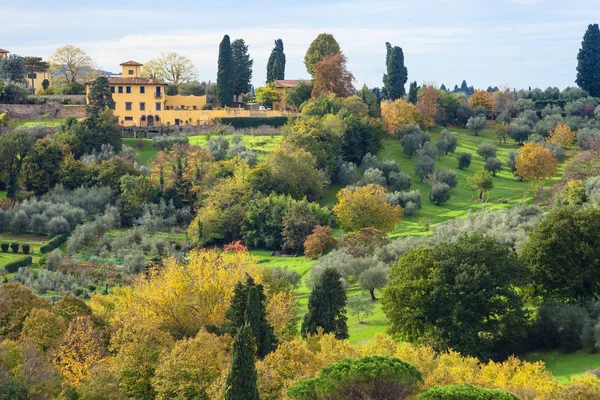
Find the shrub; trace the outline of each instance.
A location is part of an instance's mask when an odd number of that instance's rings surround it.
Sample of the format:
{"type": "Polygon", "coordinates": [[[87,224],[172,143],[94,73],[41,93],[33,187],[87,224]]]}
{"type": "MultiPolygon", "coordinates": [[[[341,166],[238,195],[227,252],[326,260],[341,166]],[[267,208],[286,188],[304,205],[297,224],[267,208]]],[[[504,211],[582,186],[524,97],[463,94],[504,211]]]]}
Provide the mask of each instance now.
{"type": "Polygon", "coordinates": [[[487,160],[488,158],[495,157],[497,152],[497,148],[494,144],[487,142],[482,142],[477,150],[477,154],[481,156],[483,158],[487,160]]]}
{"type": "Polygon", "coordinates": [[[410,189],[411,184],[411,180],[410,176],[401,172],[395,172],[391,171],[388,177],[388,183],[391,188],[396,191],[406,191],[410,189]]]}
{"type": "Polygon", "coordinates": [[[189,144],[189,139],[186,135],[172,136],[161,135],[156,137],[152,138],[152,143],[153,147],[159,150],[165,150],[169,149],[178,144],[189,144]]]}
{"type": "Polygon", "coordinates": [[[442,204],[449,200],[451,196],[450,191],[450,186],[445,183],[437,183],[433,185],[430,194],[430,200],[438,205],[442,204]]]}
{"type": "Polygon", "coordinates": [[[9,244],[7,243],[2,243],[0,244],[0,248],[4,253],[8,252],[9,246],[9,244]]]}
{"type": "Polygon", "coordinates": [[[438,170],[440,171],[435,171],[432,177],[433,184],[445,183],[451,188],[456,187],[458,183],[455,171],[447,170],[438,170]]]}
{"type": "Polygon", "coordinates": [[[26,243],[22,244],[22,252],[25,254],[29,254],[31,249],[30,245],[26,243]]]}
{"type": "Polygon", "coordinates": [[[66,233],[70,231],[70,225],[64,216],[55,216],[50,219],[47,224],[46,228],[50,237],[66,233]]]}
{"type": "Polygon", "coordinates": [[[380,186],[385,187],[387,182],[385,177],[382,171],[376,168],[368,168],[364,173],[362,178],[357,182],[357,186],[365,186],[371,184],[379,185],[380,186]]]}
{"type": "Polygon", "coordinates": [[[69,235],[67,234],[62,234],[53,237],[40,247],[40,253],[45,254],[57,248],[61,245],[67,241],[69,235]]]}
{"type": "Polygon", "coordinates": [[[351,162],[345,162],[340,165],[336,178],[337,178],[337,182],[343,186],[349,185],[355,182],[356,176],[356,165],[351,162]]]}
{"type": "Polygon", "coordinates": [[[202,110],[213,110],[213,108],[211,104],[206,104],[202,106],[202,110]]]}
{"type": "Polygon", "coordinates": [[[222,117],[220,118],[215,118],[218,122],[224,125],[229,125],[235,128],[256,128],[265,125],[267,126],[280,127],[284,125],[288,122],[288,117],[222,117]]]}
{"type": "Polygon", "coordinates": [[[463,152],[458,155],[458,168],[462,170],[466,169],[470,166],[472,157],[472,154],[470,153],[463,152]]]}
{"type": "Polygon", "coordinates": [[[492,174],[492,176],[496,176],[497,172],[501,171],[502,167],[502,163],[498,158],[494,157],[489,157],[486,161],[484,165],[484,169],[492,174]]]}
{"type": "Polygon", "coordinates": [[[7,273],[13,273],[17,272],[20,268],[24,268],[32,264],[32,256],[27,256],[17,260],[9,263],[5,265],[5,269],[7,273]]]}
{"type": "Polygon", "coordinates": [[[11,249],[13,253],[18,253],[19,247],[20,246],[19,243],[15,242],[14,242],[10,244],[11,249]]]}
{"type": "Polygon", "coordinates": [[[425,390],[420,396],[418,400],[518,400],[517,396],[508,392],[503,392],[497,389],[489,389],[466,384],[456,385],[437,387],[425,390]]]}
{"type": "Polygon", "coordinates": [[[414,216],[419,209],[418,205],[411,201],[408,201],[403,209],[404,215],[410,219],[413,215],[414,216]]]}

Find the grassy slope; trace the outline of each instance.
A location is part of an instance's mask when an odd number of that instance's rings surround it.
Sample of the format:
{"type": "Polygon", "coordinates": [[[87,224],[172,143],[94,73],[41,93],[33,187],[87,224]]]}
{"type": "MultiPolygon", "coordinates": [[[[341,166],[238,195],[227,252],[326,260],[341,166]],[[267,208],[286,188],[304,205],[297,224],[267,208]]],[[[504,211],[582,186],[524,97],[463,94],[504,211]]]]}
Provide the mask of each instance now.
{"type": "MultiPolygon", "coordinates": [[[[16,235],[8,232],[4,232],[0,234],[0,243],[6,242],[8,243],[17,242],[21,244],[26,243],[30,244],[31,250],[30,254],[33,258],[33,264],[37,263],[42,255],[39,251],[39,249],[44,242],[49,239],[45,236],[40,236],[28,234],[20,234],[16,235]]],[[[19,253],[12,253],[9,247],[9,252],[6,253],[0,252],[0,272],[7,263],[17,260],[27,255],[19,251],[19,253]]]]}
{"type": "Polygon", "coordinates": [[[15,122],[17,126],[32,127],[38,125],[49,127],[58,127],[64,122],[66,118],[38,118],[34,119],[20,119],[15,122]]]}
{"type": "Polygon", "coordinates": [[[543,361],[547,367],[561,383],[567,383],[573,377],[580,376],[588,371],[600,368],[600,354],[589,354],[582,351],[571,354],[566,354],[555,351],[539,352],[533,353],[524,358],[527,361],[543,361]]]}
{"type": "Polygon", "coordinates": [[[0,191],[0,199],[2,199],[6,198],[6,191],[0,191]]]}
{"type": "Polygon", "coordinates": [[[152,139],[123,138],[123,143],[133,149],[137,152],[137,162],[142,165],[146,166],[150,165],[155,156],[157,151],[152,145],[152,139]],[[137,144],[142,144],[141,147],[137,144]]]}

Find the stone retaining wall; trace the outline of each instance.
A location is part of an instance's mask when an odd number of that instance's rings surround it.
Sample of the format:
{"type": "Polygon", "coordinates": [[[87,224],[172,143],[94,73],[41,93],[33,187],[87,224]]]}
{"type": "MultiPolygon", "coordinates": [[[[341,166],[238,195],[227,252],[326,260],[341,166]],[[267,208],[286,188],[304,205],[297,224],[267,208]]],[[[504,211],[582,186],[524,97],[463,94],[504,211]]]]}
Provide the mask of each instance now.
{"type": "Polygon", "coordinates": [[[10,119],[32,119],[39,118],[44,115],[48,115],[51,118],[63,118],[70,117],[81,118],[85,117],[85,105],[70,106],[66,106],[56,103],[47,103],[45,104],[0,104],[0,112],[7,111],[10,119]]]}

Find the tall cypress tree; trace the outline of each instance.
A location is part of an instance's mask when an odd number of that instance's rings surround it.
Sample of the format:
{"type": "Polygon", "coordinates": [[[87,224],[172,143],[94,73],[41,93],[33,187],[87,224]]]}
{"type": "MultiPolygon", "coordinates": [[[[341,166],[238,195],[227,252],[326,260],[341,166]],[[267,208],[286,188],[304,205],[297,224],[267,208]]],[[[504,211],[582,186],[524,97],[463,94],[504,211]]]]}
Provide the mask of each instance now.
{"type": "Polygon", "coordinates": [[[108,80],[106,77],[98,77],[91,85],[88,97],[88,103],[86,107],[86,113],[88,117],[94,116],[98,116],[100,112],[106,109],[110,109],[114,110],[115,106],[115,103],[113,99],[108,80]]]}
{"type": "Polygon", "coordinates": [[[577,57],[578,61],[576,82],[579,87],[585,90],[592,96],[596,97],[600,96],[600,30],[598,24],[590,24],[583,38],[582,45],[577,57]]]}
{"type": "Polygon", "coordinates": [[[235,80],[234,82],[234,68],[232,50],[229,36],[225,35],[219,46],[217,81],[217,86],[216,90],[217,94],[217,98],[221,106],[229,106],[233,101],[235,80]]]}
{"type": "Polygon", "coordinates": [[[246,324],[239,329],[234,339],[233,345],[231,365],[226,381],[226,387],[225,400],[259,400],[259,395],[257,385],[257,373],[255,368],[254,349],[255,345],[250,326],[246,324]]]}
{"type": "Polygon", "coordinates": [[[248,297],[245,312],[245,321],[251,328],[257,347],[257,356],[262,359],[270,352],[275,349],[277,341],[272,328],[266,320],[266,315],[264,302],[261,302],[259,290],[257,286],[251,286],[248,291],[248,297]]]}
{"type": "Polygon", "coordinates": [[[417,103],[418,86],[416,81],[414,81],[410,83],[408,97],[408,101],[413,104],[417,103]]]}
{"type": "Polygon", "coordinates": [[[248,47],[243,39],[237,39],[231,44],[232,50],[232,54],[234,69],[234,78],[235,82],[234,87],[234,95],[239,95],[247,93],[251,90],[251,85],[253,61],[248,54],[248,47]]]}
{"type": "Polygon", "coordinates": [[[272,51],[268,60],[267,67],[267,84],[276,80],[281,80],[285,79],[285,71],[286,57],[285,57],[283,41],[280,38],[275,41],[275,46],[272,51]]]}
{"type": "Polygon", "coordinates": [[[346,293],[340,280],[341,276],[334,268],[329,268],[324,271],[321,282],[315,286],[309,298],[308,311],[304,318],[301,331],[304,338],[309,334],[315,334],[320,326],[325,333],[333,332],[338,339],[348,339],[348,335],[347,318],[345,314],[345,308],[347,300],[346,293]]]}
{"type": "Polygon", "coordinates": [[[394,100],[402,98],[405,93],[405,85],[408,79],[408,74],[407,69],[404,64],[404,57],[402,48],[397,46],[393,46],[388,42],[386,42],[386,66],[387,72],[383,77],[384,89],[387,98],[394,100]]]}

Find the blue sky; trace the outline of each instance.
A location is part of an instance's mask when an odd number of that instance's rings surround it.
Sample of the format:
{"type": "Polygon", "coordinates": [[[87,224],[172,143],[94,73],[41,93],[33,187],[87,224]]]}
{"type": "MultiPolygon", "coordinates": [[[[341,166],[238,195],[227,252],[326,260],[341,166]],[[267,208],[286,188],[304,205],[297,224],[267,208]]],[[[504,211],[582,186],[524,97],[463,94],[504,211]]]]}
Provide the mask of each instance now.
{"type": "Polygon", "coordinates": [[[574,86],[577,51],[588,24],[600,22],[600,8],[596,0],[465,0],[277,1],[143,1],[31,0],[19,3],[0,0],[0,47],[21,55],[50,56],[57,47],[66,44],[74,44],[84,49],[101,69],[118,72],[120,62],[132,59],[141,62],[157,56],[162,52],[175,51],[190,57],[195,63],[201,80],[215,80],[218,46],[224,34],[245,39],[254,62],[254,85],[264,84],[266,63],[275,38],[283,38],[287,58],[286,77],[292,79],[308,77],[302,60],[309,43],[321,32],[333,33],[349,61],[349,68],[356,76],[356,85],[380,86],[384,67],[386,40],[403,48],[410,80],[454,86],[464,79],[476,87],[499,86],[522,87],[574,86]]]}

